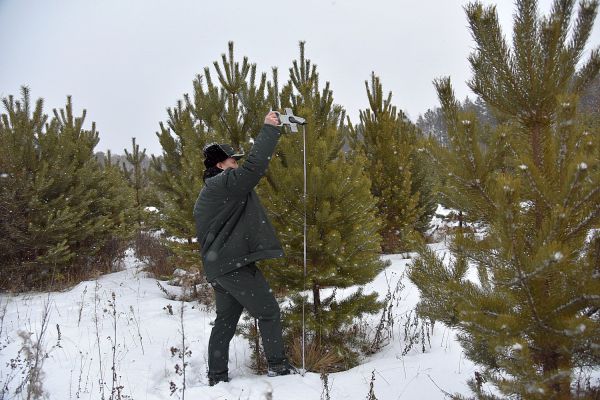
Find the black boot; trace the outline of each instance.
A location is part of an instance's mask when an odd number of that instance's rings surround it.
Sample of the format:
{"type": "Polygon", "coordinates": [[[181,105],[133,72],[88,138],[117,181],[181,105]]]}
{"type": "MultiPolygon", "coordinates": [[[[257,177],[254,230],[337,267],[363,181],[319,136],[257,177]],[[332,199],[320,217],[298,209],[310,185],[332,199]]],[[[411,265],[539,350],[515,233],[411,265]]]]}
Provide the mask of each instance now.
{"type": "Polygon", "coordinates": [[[228,374],[229,373],[225,372],[224,373],[214,374],[209,374],[208,378],[209,386],[215,386],[217,383],[222,382],[229,382],[228,374]]]}
{"type": "Polygon", "coordinates": [[[270,377],[281,376],[298,373],[294,367],[290,365],[288,359],[284,359],[277,362],[268,362],[268,368],[267,375],[270,377]]]}

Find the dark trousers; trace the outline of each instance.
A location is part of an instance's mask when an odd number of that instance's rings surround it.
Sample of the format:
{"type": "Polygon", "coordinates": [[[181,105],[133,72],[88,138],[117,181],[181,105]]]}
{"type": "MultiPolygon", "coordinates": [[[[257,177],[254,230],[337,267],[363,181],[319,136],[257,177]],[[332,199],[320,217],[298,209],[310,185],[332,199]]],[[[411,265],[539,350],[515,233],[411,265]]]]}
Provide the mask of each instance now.
{"type": "Polygon", "coordinates": [[[257,319],[266,357],[269,364],[279,364],[285,359],[279,306],[274,297],[269,286],[261,272],[257,268],[253,262],[225,275],[217,278],[212,282],[216,298],[216,320],[210,336],[208,351],[209,376],[218,377],[228,373],[229,345],[234,335],[242,310],[245,308],[251,316],[257,319]]]}

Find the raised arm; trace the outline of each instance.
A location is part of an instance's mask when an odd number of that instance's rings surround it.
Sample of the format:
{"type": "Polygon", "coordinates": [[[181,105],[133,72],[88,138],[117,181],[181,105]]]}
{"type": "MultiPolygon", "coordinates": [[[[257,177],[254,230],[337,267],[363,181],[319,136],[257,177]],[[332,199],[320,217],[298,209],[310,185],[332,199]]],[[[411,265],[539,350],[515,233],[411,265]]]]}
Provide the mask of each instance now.
{"type": "Polygon", "coordinates": [[[277,116],[274,112],[270,112],[265,118],[265,123],[255,140],[252,148],[243,164],[238,169],[228,169],[217,177],[219,181],[218,184],[224,185],[228,191],[235,195],[243,195],[250,191],[255,187],[266,172],[269,163],[280,136],[280,128],[277,126],[279,122],[277,116]]]}

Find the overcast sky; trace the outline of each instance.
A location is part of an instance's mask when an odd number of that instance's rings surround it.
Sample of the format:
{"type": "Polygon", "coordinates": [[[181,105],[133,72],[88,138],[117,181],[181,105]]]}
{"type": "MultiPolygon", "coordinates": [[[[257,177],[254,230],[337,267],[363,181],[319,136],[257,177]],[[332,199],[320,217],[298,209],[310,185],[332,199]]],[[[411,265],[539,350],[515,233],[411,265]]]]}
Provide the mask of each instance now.
{"type": "MultiPolygon", "coordinates": [[[[458,98],[463,98],[469,94],[465,81],[471,77],[467,57],[473,47],[463,7],[467,0],[314,0],[294,1],[240,0],[236,1],[170,0],[0,0],[0,96],[19,95],[21,85],[30,86],[33,98],[44,97],[46,113],[65,104],[67,95],[72,95],[77,113],[88,109],[87,127],[95,120],[100,133],[100,142],[96,150],[120,153],[131,145],[131,136],[150,153],[159,154],[161,150],[155,134],[159,121],[166,119],[166,109],[191,90],[194,77],[226,51],[228,41],[234,40],[237,57],[247,56],[261,71],[270,72],[272,66],[278,66],[282,83],[293,60],[298,57],[298,41],[306,41],[306,55],[317,65],[322,82],[330,80],[336,102],[346,108],[353,121],[357,122],[358,110],[368,106],[364,85],[373,70],[381,77],[385,92],[392,90],[394,103],[414,120],[423,112],[438,104],[432,81],[436,77],[451,75],[458,98]]],[[[510,35],[514,6],[512,0],[484,1],[485,5],[495,3],[506,34],[510,35]]],[[[595,25],[589,49],[600,44],[600,29],[595,25]]],[[[547,14],[551,0],[540,0],[540,11],[547,14]]]]}

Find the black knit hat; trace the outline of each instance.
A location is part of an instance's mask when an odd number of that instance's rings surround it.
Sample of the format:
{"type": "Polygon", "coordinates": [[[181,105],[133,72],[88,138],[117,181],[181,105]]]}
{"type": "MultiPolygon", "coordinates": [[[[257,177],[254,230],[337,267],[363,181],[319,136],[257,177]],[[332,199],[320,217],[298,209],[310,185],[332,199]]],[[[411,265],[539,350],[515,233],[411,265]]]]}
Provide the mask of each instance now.
{"type": "Polygon", "coordinates": [[[215,166],[220,162],[224,161],[229,158],[233,158],[238,160],[244,156],[244,152],[236,152],[231,145],[227,144],[210,143],[205,146],[203,150],[204,158],[205,156],[204,164],[206,168],[210,168],[215,166]]]}

